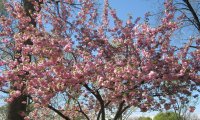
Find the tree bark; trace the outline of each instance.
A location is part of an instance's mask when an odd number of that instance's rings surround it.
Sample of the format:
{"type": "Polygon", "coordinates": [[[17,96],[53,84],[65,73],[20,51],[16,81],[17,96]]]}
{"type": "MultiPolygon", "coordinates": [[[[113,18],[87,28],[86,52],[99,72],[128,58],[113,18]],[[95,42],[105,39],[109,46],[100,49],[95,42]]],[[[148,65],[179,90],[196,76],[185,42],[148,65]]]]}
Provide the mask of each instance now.
{"type": "MultiPolygon", "coordinates": [[[[23,93],[18,97],[13,100],[9,105],[8,108],[8,112],[7,119],[10,120],[24,120],[24,116],[21,114],[28,114],[29,110],[27,109],[28,105],[28,104],[29,103],[25,104],[21,102],[27,102],[29,98],[27,97],[29,96],[24,93],[23,92],[25,87],[26,89],[26,86],[24,86],[20,91],[23,93]]],[[[31,0],[22,0],[23,6],[27,16],[31,18],[31,22],[29,24],[34,26],[35,27],[36,27],[36,23],[35,19],[30,15],[35,12],[34,6],[31,2],[33,1],[31,0]]],[[[21,63],[21,54],[21,50],[15,52],[20,55],[20,57],[16,58],[19,64],[21,63]]],[[[28,40],[24,42],[24,45],[33,45],[32,41],[29,38],[28,40]]],[[[29,74],[27,70],[25,73],[25,74],[20,76],[21,79],[25,79],[25,77],[29,74]]],[[[11,89],[15,90],[19,90],[17,88],[13,87],[12,86],[13,83],[11,83],[11,89]]],[[[31,55],[29,54],[28,56],[30,60],[29,62],[31,62],[31,55]]],[[[25,30],[20,30],[20,32],[22,32],[25,30]]],[[[42,4],[41,2],[38,4],[42,4]]],[[[39,0],[36,1],[39,2],[39,0]]]]}
{"type": "Polygon", "coordinates": [[[28,98],[24,95],[19,96],[18,98],[14,99],[14,101],[13,102],[9,104],[8,113],[8,117],[7,115],[8,118],[6,119],[11,120],[24,120],[24,116],[20,115],[20,113],[26,112],[26,104],[23,104],[22,101],[26,101],[27,99],[28,98]]]}

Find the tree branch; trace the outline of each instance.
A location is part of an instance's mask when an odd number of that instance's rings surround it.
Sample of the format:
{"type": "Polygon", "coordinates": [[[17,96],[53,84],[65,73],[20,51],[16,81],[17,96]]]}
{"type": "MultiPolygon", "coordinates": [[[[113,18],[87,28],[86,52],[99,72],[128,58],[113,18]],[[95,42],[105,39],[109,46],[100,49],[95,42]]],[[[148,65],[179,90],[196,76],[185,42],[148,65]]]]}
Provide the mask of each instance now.
{"type": "Polygon", "coordinates": [[[193,48],[200,49],[200,46],[191,46],[193,45],[189,46],[189,47],[193,48]]]}
{"type": "MultiPolygon", "coordinates": [[[[100,108],[100,110],[97,116],[97,120],[99,120],[102,110],[100,108]]],[[[105,108],[109,105],[111,101],[109,101],[104,105],[104,109],[105,108]]]]}
{"type": "Polygon", "coordinates": [[[183,0],[183,1],[187,6],[189,10],[192,14],[192,15],[194,18],[195,22],[198,27],[199,28],[197,28],[200,33],[200,22],[198,17],[195,11],[189,1],[190,0],[183,0]]]}
{"type": "Polygon", "coordinates": [[[121,114],[125,112],[127,109],[131,107],[132,106],[127,105],[129,106],[124,107],[121,112],[121,114]]]}
{"type": "Polygon", "coordinates": [[[116,120],[121,116],[123,107],[125,103],[125,100],[123,100],[120,104],[117,111],[113,120],[116,120]]]}
{"type": "Polygon", "coordinates": [[[9,92],[5,90],[0,89],[0,92],[2,92],[6,94],[10,93],[9,92]]]}
{"type": "MultiPolygon", "coordinates": [[[[105,107],[104,102],[98,90],[95,90],[95,91],[90,88],[87,84],[84,84],[83,86],[96,97],[97,100],[99,101],[101,108],[99,112],[101,112],[98,114],[102,114],[101,120],[105,120],[105,107]]],[[[98,115],[97,120],[99,120],[100,115],[98,115]]]]}
{"type": "Polygon", "coordinates": [[[77,101],[78,105],[80,110],[78,112],[82,113],[86,118],[88,120],[90,120],[86,113],[82,110],[81,106],[78,100],[77,101]]]}
{"type": "Polygon", "coordinates": [[[52,110],[58,114],[59,115],[66,120],[72,120],[67,116],[63,115],[61,112],[50,105],[48,105],[48,108],[52,110]]]}

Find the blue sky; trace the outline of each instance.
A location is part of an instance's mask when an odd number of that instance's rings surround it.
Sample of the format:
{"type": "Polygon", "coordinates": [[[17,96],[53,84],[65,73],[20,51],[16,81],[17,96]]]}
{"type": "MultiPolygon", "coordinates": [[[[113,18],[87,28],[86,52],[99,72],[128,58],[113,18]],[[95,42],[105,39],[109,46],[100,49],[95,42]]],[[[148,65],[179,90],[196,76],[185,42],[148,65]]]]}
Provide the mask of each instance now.
{"type": "Polygon", "coordinates": [[[119,18],[124,18],[126,19],[130,13],[130,15],[134,15],[132,16],[134,17],[144,16],[145,13],[151,10],[153,10],[152,7],[152,6],[151,2],[149,2],[146,0],[121,0],[119,1],[111,0],[109,1],[110,5],[111,7],[112,5],[112,8],[116,9],[118,14],[121,17],[119,18]]]}
{"type": "Polygon", "coordinates": [[[118,16],[123,19],[126,20],[130,14],[133,18],[141,17],[143,18],[145,14],[145,13],[150,12],[158,12],[159,8],[163,6],[160,6],[160,5],[163,0],[117,0],[119,1],[114,0],[110,0],[109,2],[111,7],[115,9],[116,9],[118,16]]]}

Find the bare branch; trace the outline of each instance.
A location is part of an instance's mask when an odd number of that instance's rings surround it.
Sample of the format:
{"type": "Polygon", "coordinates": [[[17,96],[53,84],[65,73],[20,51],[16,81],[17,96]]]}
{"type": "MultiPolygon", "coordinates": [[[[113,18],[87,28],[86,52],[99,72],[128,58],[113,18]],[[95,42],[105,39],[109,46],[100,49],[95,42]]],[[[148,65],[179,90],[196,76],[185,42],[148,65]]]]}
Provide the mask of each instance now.
{"type": "Polygon", "coordinates": [[[72,120],[67,116],[63,115],[61,112],[50,105],[48,105],[48,108],[52,110],[58,114],[59,115],[66,120],[72,120]]]}
{"type": "Polygon", "coordinates": [[[82,113],[86,118],[88,120],[90,120],[86,113],[83,111],[81,106],[78,100],[77,101],[78,105],[80,110],[78,112],[82,113]]]}
{"type": "Polygon", "coordinates": [[[189,10],[192,14],[194,18],[195,22],[197,26],[198,31],[200,32],[200,22],[198,17],[195,11],[189,1],[190,0],[183,0],[183,1],[187,6],[189,10]]]}

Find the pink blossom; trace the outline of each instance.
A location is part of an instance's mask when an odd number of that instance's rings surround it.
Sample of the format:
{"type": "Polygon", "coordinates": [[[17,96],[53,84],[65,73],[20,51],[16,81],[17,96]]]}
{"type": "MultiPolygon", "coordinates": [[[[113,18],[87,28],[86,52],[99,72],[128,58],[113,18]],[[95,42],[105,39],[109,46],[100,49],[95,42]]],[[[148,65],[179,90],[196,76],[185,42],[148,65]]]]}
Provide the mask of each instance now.
{"type": "Polygon", "coordinates": [[[149,71],[151,72],[148,74],[149,79],[155,79],[156,76],[157,78],[157,73],[153,71],[149,71]]]}

